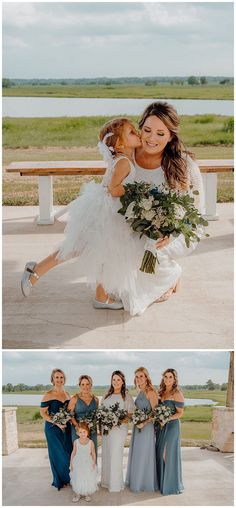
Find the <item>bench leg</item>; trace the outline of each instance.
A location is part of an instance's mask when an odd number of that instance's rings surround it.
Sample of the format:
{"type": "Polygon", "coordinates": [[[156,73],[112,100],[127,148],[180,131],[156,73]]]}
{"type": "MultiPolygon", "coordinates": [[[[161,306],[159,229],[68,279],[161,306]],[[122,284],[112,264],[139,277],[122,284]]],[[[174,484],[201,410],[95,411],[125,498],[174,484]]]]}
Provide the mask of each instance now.
{"type": "Polygon", "coordinates": [[[216,210],[217,196],[217,173],[203,173],[202,175],[203,179],[205,198],[205,206],[206,210],[205,217],[208,220],[217,220],[220,218],[219,217],[216,210]]]}
{"type": "Polygon", "coordinates": [[[37,219],[37,224],[43,225],[52,224],[54,223],[53,197],[53,187],[52,176],[39,176],[38,182],[39,204],[39,215],[37,219]]]}

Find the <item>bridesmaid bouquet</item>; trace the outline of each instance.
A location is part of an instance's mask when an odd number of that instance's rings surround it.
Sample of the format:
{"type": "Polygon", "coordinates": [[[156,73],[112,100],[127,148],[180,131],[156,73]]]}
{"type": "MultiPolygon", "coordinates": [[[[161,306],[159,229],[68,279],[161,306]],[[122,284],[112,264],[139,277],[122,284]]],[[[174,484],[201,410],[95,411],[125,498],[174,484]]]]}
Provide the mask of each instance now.
{"type": "Polygon", "coordinates": [[[172,411],[171,408],[162,403],[160,403],[152,412],[153,422],[158,424],[162,426],[162,427],[167,424],[169,420],[170,422],[170,416],[172,415],[172,411]]]}
{"type": "Polygon", "coordinates": [[[88,425],[90,432],[94,433],[97,429],[97,411],[95,410],[89,414],[83,417],[77,418],[76,420],[78,424],[84,422],[88,425]]]}
{"type": "Polygon", "coordinates": [[[97,420],[102,427],[103,436],[104,435],[108,434],[111,429],[116,426],[120,426],[123,422],[124,419],[128,417],[128,412],[125,410],[120,408],[119,403],[115,403],[108,408],[104,406],[102,406],[96,411],[97,419],[97,420]]]}
{"type": "MultiPolygon", "coordinates": [[[[51,419],[53,424],[55,424],[66,425],[69,420],[70,422],[72,415],[73,417],[73,413],[69,412],[65,407],[61,407],[59,411],[56,413],[52,413],[52,417],[51,419]]],[[[60,429],[64,432],[66,430],[62,429],[60,429]]]]}
{"type": "MultiPolygon", "coordinates": [[[[144,182],[136,182],[124,185],[125,193],[120,199],[122,206],[117,212],[125,216],[126,221],[134,231],[140,233],[140,239],[144,234],[148,239],[145,245],[145,251],[141,265],[140,270],[147,273],[155,274],[156,262],[158,262],[156,246],[157,241],[171,235],[177,238],[181,233],[184,237],[186,246],[189,247],[191,241],[200,241],[200,236],[198,236],[198,230],[199,226],[207,226],[208,222],[204,219],[194,205],[194,199],[188,192],[182,192],[167,188],[163,185],[159,188],[144,182]]],[[[194,196],[200,193],[193,191],[194,196]]]]}
{"type": "MultiPolygon", "coordinates": [[[[131,417],[131,419],[132,423],[136,426],[148,420],[152,414],[151,410],[141,409],[136,408],[134,411],[134,412],[131,417]]],[[[138,428],[138,431],[141,432],[142,428],[138,428]]]]}

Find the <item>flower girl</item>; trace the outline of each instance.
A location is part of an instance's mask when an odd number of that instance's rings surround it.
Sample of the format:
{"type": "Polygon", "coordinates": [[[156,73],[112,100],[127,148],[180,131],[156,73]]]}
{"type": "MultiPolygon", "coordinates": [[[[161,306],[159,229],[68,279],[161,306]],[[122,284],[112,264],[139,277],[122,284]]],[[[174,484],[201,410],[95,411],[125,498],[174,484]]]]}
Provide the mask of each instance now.
{"type": "Polygon", "coordinates": [[[132,160],[134,149],[141,145],[140,137],[131,122],[126,118],[117,118],[104,125],[100,132],[99,149],[107,163],[108,167],[101,185],[91,181],[83,187],[80,196],[71,203],[69,209],[69,219],[65,229],[65,238],[58,250],[37,264],[36,262],[27,262],[21,283],[23,295],[28,296],[37,280],[49,270],[65,260],[78,256],[77,267],[78,276],[85,276],[87,282],[96,292],[96,297],[93,302],[94,308],[103,308],[118,309],[123,308],[123,297],[130,294],[135,287],[135,275],[134,268],[137,255],[137,242],[122,216],[117,213],[121,206],[119,197],[124,194],[124,184],[135,180],[135,170],[132,160]]]}
{"type": "Polygon", "coordinates": [[[74,502],[78,502],[81,496],[85,496],[85,501],[91,501],[91,496],[97,489],[96,455],[95,448],[93,441],[89,439],[89,427],[85,422],[81,422],[76,428],[76,432],[79,437],[74,442],[73,450],[71,456],[70,475],[72,488],[75,495],[72,500],[74,502]]]}

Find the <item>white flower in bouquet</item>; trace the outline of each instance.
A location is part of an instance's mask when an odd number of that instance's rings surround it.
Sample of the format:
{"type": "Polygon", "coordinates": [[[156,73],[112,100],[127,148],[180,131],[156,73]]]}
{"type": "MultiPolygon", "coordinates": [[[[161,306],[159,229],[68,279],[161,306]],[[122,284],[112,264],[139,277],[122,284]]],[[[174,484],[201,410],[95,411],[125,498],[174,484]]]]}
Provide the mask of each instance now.
{"type": "Polygon", "coordinates": [[[153,198],[151,195],[148,199],[144,198],[140,200],[139,206],[143,209],[147,211],[151,209],[152,208],[153,198]]]}
{"type": "MultiPolygon", "coordinates": [[[[66,425],[69,420],[70,422],[72,415],[73,417],[73,413],[69,412],[65,407],[62,407],[58,412],[51,415],[52,416],[51,419],[52,423],[55,424],[66,425]]],[[[65,431],[62,429],[61,429],[61,430],[65,431]]]]}
{"type": "Polygon", "coordinates": [[[179,220],[183,219],[186,213],[186,209],[180,205],[176,204],[174,204],[174,209],[175,219],[179,220]]]}
{"type": "MultiPolygon", "coordinates": [[[[143,409],[144,410],[136,408],[131,418],[132,423],[136,426],[148,420],[151,414],[151,411],[143,409]]],[[[142,429],[140,428],[141,429],[137,428],[140,433],[142,429]]]]}
{"type": "Polygon", "coordinates": [[[156,214],[154,210],[142,210],[141,214],[141,218],[144,219],[149,220],[147,221],[152,221],[153,217],[154,218],[156,214]]]}
{"type": "Polygon", "coordinates": [[[171,408],[162,403],[160,403],[153,411],[152,416],[153,414],[153,419],[154,423],[156,423],[162,426],[162,427],[167,423],[170,421],[170,416],[172,415],[172,411],[171,408]]]}

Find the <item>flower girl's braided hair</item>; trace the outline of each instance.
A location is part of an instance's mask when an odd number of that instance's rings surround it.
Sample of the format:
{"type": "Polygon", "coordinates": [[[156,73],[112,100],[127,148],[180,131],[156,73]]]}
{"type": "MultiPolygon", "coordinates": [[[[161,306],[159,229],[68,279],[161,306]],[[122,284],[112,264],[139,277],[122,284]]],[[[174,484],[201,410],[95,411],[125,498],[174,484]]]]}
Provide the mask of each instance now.
{"type": "Polygon", "coordinates": [[[125,118],[117,118],[110,121],[105,124],[102,128],[100,132],[99,137],[101,142],[105,143],[105,144],[111,152],[112,156],[117,154],[116,147],[118,141],[122,141],[122,133],[124,125],[130,123],[128,119],[128,118],[123,117],[125,118]]]}
{"type": "Polygon", "coordinates": [[[171,368],[167,368],[162,374],[162,378],[158,392],[160,399],[166,390],[166,387],[164,381],[164,376],[168,373],[169,373],[173,374],[174,380],[173,386],[172,387],[171,394],[173,394],[180,391],[180,389],[178,381],[178,375],[176,370],[171,368]]]}
{"type": "Polygon", "coordinates": [[[140,372],[144,373],[146,377],[147,391],[151,390],[156,391],[156,390],[151,380],[148,370],[144,367],[140,367],[135,370],[134,384],[136,388],[137,387],[136,376],[137,373],[140,372]]]}
{"type": "Polygon", "coordinates": [[[177,112],[173,106],[165,102],[164,103],[158,102],[153,102],[145,110],[139,122],[139,128],[141,129],[148,117],[155,116],[163,122],[170,132],[171,138],[164,149],[162,161],[162,167],[165,174],[165,177],[170,188],[174,189],[178,188],[182,190],[185,190],[189,188],[189,180],[187,168],[186,154],[189,153],[190,157],[194,154],[185,151],[184,146],[178,135],[180,121],[177,112]]]}
{"type": "Polygon", "coordinates": [[[104,399],[105,399],[114,393],[114,388],[112,385],[112,380],[114,375],[116,375],[120,377],[122,379],[123,383],[121,389],[121,395],[123,399],[124,400],[125,400],[127,393],[128,389],[127,391],[125,376],[123,372],[119,370],[116,370],[112,373],[111,378],[111,384],[109,389],[107,393],[104,397],[104,399]]]}

